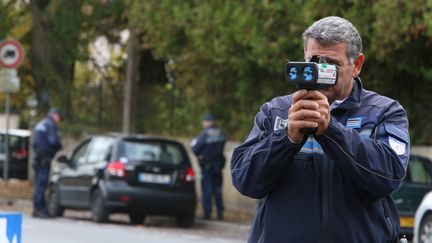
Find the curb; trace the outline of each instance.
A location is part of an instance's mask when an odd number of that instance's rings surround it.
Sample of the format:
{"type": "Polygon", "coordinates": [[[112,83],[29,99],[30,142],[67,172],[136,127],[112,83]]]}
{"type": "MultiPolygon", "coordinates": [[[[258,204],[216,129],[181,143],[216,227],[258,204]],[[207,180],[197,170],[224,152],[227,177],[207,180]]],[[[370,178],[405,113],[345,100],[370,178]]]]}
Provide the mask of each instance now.
{"type": "Polygon", "coordinates": [[[206,227],[210,227],[216,230],[220,230],[222,232],[230,231],[233,232],[248,232],[250,228],[250,225],[249,225],[238,223],[229,222],[225,221],[211,220],[195,219],[195,224],[198,225],[203,225],[206,227]]]}
{"type": "Polygon", "coordinates": [[[0,199],[0,206],[5,206],[12,207],[20,209],[32,208],[32,203],[30,200],[18,199],[0,199]]]}
{"type": "MultiPolygon", "coordinates": [[[[223,232],[227,231],[234,232],[248,232],[251,225],[235,222],[215,220],[206,220],[199,218],[195,218],[195,224],[198,226],[202,226],[206,228],[211,228],[215,230],[220,230],[223,232]]],[[[31,213],[33,207],[31,200],[21,199],[0,199],[0,211],[19,211],[27,213],[31,213]]]]}

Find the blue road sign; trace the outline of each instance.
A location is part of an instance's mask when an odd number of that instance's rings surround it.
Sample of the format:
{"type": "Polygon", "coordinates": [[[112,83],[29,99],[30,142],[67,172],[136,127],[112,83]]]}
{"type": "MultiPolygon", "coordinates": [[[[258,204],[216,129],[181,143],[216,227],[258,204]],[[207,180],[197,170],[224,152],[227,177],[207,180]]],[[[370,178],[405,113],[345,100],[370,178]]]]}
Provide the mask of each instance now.
{"type": "Polygon", "coordinates": [[[21,239],[22,219],[22,214],[20,213],[16,213],[0,212],[0,243],[21,243],[21,239]]]}

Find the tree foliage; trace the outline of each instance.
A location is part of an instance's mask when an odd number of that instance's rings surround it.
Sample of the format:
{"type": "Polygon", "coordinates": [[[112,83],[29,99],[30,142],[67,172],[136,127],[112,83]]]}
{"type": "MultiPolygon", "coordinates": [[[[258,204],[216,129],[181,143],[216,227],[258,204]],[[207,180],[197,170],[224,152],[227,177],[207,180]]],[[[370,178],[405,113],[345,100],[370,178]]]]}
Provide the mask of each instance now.
{"type": "Polygon", "coordinates": [[[432,1],[405,1],[399,0],[361,1],[357,0],[297,1],[281,1],[251,0],[246,3],[238,1],[150,1],[129,1],[132,11],[130,18],[134,20],[144,33],[143,42],[148,45],[156,57],[161,58],[172,56],[176,62],[175,69],[177,75],[176,84],[188,101],[182,109],[188,109],[190,118],[196,119],[205,109],[214,112],[224,121],[224,125],[234,137],[240,138],[246,135],[251,126],[252,117],[258,110],[259,105],[277,95],[283,95],[293,90],[283,82],[284,59],[303,60],[301,33],[314,21],[327,15],[336,15],[350,19],[362,35],[366,60],[362,76],[366,88],[378,91],[399,100],[407,110],[411,123],[411,135],[414,143],[430,143],[431,134],[423,131],[432,131],[429,121],[432,117],[423,110],[430,108],[431,76],[431,29],[430,20],[432,1]],[[189,102],[194,102],[195,108],[191,110],[189,102]]]}
{"type": "Polygon", "coordinates": [[[243,139],[248,133],[252,125],[253,119],[261,104],[275,96],[284,95],[295,90],[284,82],[283,72],[285,60],[303,60],[302,32],[314,21],[329,15],[336,15],[349,19],[358,29],[362,36],[366,61],[361,74],[365,87],[398,100],[408,111],[412,142],[418,144],[432,144],[432,115],[425,111],[432,109],[431,95],[432,89],[431,53],[432,27],[432,0],[327,0],[323,1],[279,0],[218,1],[130,0],[80,0],[74,1],[32,0],[31,3],[38,7],[40,16],[32,14],[33,24],[41,23],[43,38],[39,40],[30,34],[29,12],[31,8],[21,1],[17,8],[16,1],[0,0],[0,30],[0,37],[14,36],[23,42],[31,55],[38,53],[40,62],[26,62],[20,71],[25,84],[24,97],[36,90],[39,94],[44,90],[50,90],[53,103],[68,109],[74,124],[101,127],[113,130],[119,130],[126,58],[126,44],[122,40],[122,34],[129,24],[135,26],[140,36],[140,60],[136,122],[138,132],[193,136],[201,129],[200,118],[203,113],[210,112],[215,114],[232,139],[243,139]],[[105,37],[110,46],[111,62],[99,67],[90,50],[95,39],[105,37]],[[16,19],[21,19],[23,24],[17,24],[16,19]],[[175,78],[171,83],[167,75],[175,78]]]}

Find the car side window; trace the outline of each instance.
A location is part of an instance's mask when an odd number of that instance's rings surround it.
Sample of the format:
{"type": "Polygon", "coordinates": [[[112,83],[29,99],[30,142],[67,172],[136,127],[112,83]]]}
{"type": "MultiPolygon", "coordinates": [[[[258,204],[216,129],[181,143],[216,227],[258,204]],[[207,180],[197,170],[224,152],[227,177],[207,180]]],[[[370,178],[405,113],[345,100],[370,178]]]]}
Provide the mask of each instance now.
{"type": "Polygon", "coordinates": [[[90,145],[88,154],[87,159],[87,163],[96,163],[100,161],[106,160],[109,153],[109,148],[110,150],[113,140],[114,139],[107,137],[97,137],[92,140],[92,141],[90,145]]]}
{"type": "Polygon", "coordinates": [[[181,164],[184,160],[183,156],[178,146],[172,145],[173,144],[168,144],[165,149],[163,148],[161,152],[161,161],[165,161],[163,158],[163,153],[167,153],[169,156],[168,162],[174,164],[181,164]]]}
{"type": "Polygon", "coordinates": [[[432,182],[432,177],[430,173],[430,169],[427,164],[419,160],[415,159],[414,159],[409,162],[409,175],[410,181],[414,183],[427,184],[431,184],[432,182]]]}
{"type": "Polygon", "coordinates": [[[71,165],[75,167],[78,166],[82,165],[86,163],[86,153],[88,149],[89,143],[90,145],[90,140],[86,140],[88,141],[83,142],[74,152],[71,158],[71,165]]]}

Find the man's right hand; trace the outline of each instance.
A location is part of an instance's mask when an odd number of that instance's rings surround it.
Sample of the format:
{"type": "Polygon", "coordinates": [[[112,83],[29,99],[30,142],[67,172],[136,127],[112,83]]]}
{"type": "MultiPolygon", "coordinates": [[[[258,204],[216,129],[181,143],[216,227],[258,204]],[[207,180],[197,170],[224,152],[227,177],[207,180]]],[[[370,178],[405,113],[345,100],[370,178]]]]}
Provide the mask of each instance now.
{"type": "Polygon", "coordinates": [[[319,104],[320,103],[316,102],[318,96],[320,96],[319,91],[313,90],[308,91],[308,90],[303,89],[294,93],[292,97],[292,104],[290,108],[288,114],[288,136],[291,141],[297,143],[301,142],[304,138],[304,134],[299,130],[305,128],[318,128],[318,123],[314,121],[319,119],[321,115],[319,111],[319,104]]]}

